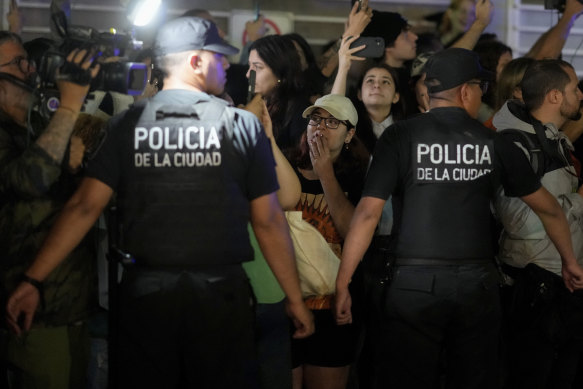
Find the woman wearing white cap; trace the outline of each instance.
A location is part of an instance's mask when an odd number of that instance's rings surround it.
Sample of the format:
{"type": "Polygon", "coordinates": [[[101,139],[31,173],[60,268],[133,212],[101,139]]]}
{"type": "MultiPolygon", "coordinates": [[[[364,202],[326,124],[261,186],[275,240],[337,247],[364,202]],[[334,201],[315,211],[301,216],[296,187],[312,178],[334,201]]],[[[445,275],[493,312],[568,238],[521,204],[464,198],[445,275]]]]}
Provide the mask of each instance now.
{"type": "MultiPolygon", "coordinates": [[[[308,126],[301,139],[299,146],[289,154],[289,159],[300,180],[302,188],[302,195],[295,209],[302,212],[302,219],[316,228],[336,255],[340,258],[343,241],[361,192],[369,157],[365,147],[355,138],[355,129],[358,119],[356,111],[349,99],[340,95],[327,95],[320,98],[303,112],[303,116],[309,119],[308,126]]],[[[350,365],[355,358],[359,326],[355,324],[340,326],[335,324],[331,309],[332,293],[324,295],[314,295],[306,296],[305,301],[314,314],[316,325],[316,333],[306,339],[292,339],[292,361],[294,368],[294,388],[309,387],[328,389],[346,387],[350,365]]]]}

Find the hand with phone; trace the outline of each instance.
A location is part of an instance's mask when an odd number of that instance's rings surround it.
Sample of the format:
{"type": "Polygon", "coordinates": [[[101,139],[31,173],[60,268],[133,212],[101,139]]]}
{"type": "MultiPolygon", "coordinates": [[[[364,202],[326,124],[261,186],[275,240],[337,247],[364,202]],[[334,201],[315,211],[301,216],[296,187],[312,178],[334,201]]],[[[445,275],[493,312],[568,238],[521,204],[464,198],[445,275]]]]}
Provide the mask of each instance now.
{"type": "Polygon", "coordinates": [[[493,17],[494,6],[491,0],[480,0],[476,3],[475,10],[475,23],[479,24],[481,28],[485,29],[491,22],[493,17]]]}
{"type": "Polygon", "coordinates": [[[355,52],[356,57],[371,58],[379,58],[384,56],[384,48],[385,50],[384,38],[380,37],[359,37],[358,39],[354,40],[350,46],[351,49],[364,46],[364,48],[355,52]]]}
{"type": "Polygon", "coordinates": [[[256,71],[254,70],[249,70],[248,86],[247,103],[250,103],[253,98],[254,98],[255,94],[256,73],[256,71]]]}
{"type": "Polygon", "coordinates": [[[368,7],[368,0],[362,0],[354,3],[345,26],[344,36],[355,36],[359,35],[364,31],[365,27],[369,24],[372,17],[372,9],[368,7]]]}
{"type": "Polygon", "coordinates": [[[264,100],[262,96],[258,92],[245,106],[241,106],[241,108],[254,114],[259,120],[263,126],[265,130],[267,136],[271,139],[273,136],[272,122],[264,100]]]}
{"type": "Polygon", "coordinates": [[[247,41],[252,42],[266,35],[267,31],[267,26],[265,22],[265,18],[263,15],[259,15],[257,19],[253,20],[247,21],[245,25],[245,29],[247,34],[247,41]]]}
{"type": "Polygon", "coordinates": [[[366,58],[355,55],[357,52],[364,49],[366,45],[362,45],[351,47],[358,38],[358,36],[342,36],[340,47],[338,53],[338,69],[331,92],[333,94],[346,95],[346,82],[352,61],[362,61],[366,58]]]}
{"type": "Polygon", "coordinates": [[[358,36],[349,36],[347,37],[343,37],[338,54],[339,58],[339,71],[348,71],[350,67],[353,60],[358,61],[362,61],[366,58],[357,54],[366,48],[365,44],[354,45],[354,41],[355,42],[360,39],[358,36]]]}

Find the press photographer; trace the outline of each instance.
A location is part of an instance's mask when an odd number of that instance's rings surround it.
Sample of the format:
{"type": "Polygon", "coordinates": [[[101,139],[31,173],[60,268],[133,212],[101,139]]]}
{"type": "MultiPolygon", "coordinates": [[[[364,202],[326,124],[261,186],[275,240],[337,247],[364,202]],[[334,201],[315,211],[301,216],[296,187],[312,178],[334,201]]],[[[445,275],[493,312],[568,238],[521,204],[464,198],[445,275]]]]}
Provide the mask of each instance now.
{"type": "Polygon", "coordinates": [[[0,331],[0,357],[10,368],[16,387],[84,387],[87,358],[86,350],[87,338],[86,320],[94,306],[95,292],[94,252],[88,238],[42,283],[27,276],[25,272],[60,210],[75,188],[74,178],[68,167],[70,137],[92,81],[100,71],[100,65],[92,67],[93,55],[86,50],[75,49],[70,52],[55,76],[55,84],[60,96],[60,104],[50,119],[46,120],[31,109],[35,99],[34,78],[37,69],[29,59],[18,35],[3,30],[0,34],[0,177],[0,250],[2,257],[0,264],[0,301],[5,301],[18,284],[24,281],[28,291],[39,290],[42,297],[41,309],[27,322],[13,322],[2,316],[1,325],[8,328],[0,331]],[[32,328],[24,341],[19,336],[23,327],[32,328]]]}

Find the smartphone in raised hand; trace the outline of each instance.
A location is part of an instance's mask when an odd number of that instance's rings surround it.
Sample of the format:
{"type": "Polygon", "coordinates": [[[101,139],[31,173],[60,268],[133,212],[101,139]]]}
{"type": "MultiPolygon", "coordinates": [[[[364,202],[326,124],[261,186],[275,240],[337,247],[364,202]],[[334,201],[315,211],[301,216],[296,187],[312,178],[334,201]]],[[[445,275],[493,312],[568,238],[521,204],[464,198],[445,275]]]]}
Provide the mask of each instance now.
{"type": "Polygon", "coordinates": [[[260,15],[260,11],[259,0],[256,0],[255,3],[255,14],[254,21],[257,21],[259,19],[260,15]]]}
{"type": "Polygon", "coordinates": [[[363,45],[367,46],[359,51],[354,53],[355,56],[369,58],[378,58],[384,56],[385,45],[383,37],[358,37],[355,41],[351,43],[350,48],[357,47],[363,45]]]}
{"type": "Polygon", "coordinates": [[[249,103],[253,98],[255,94],[256,70],[250,70],[249,74],[250,73],[248,81],[248,88],[247,103],[249,103]]]}

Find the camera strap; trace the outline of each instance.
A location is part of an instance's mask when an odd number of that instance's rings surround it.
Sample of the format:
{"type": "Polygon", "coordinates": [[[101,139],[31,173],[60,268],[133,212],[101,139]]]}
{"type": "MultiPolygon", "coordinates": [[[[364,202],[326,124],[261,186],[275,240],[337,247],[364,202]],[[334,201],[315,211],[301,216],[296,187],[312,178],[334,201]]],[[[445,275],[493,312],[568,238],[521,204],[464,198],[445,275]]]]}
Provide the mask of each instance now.
{"type": "Polygon", "coordinates": [[[0,80],[6,80],[19,87],[29,92],[33,93],[35,89],[35,87],[25,81],[20,79],[13,75],[8,73],[0,72],[0,80]]]}

